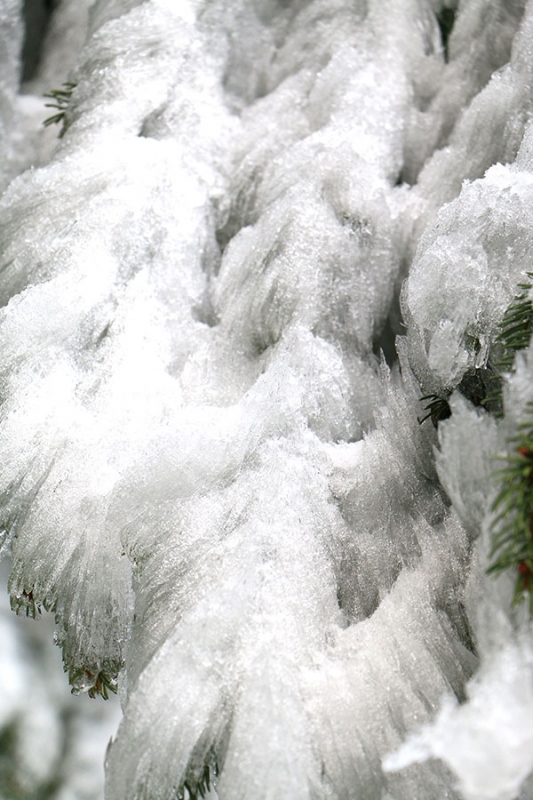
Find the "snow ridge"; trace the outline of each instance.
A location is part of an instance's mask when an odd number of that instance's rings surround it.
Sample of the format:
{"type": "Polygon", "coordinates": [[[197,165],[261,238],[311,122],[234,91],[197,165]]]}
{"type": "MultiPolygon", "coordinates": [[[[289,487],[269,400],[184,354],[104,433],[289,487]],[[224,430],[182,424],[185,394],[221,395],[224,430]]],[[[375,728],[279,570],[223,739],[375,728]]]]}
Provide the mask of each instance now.
{"type": "MultiPolygon", "coordinates": [[[[438,0],[180,0],[98,0],[76,20],[87,41],[65,79],[75,83],[65,135],[50,155],[46,140],[34,157],[41,166],[21,173],[1,196],[0,315],[0,488],[4,548],[13,555],[9,589],[15,609],[51,608],[70,681],[78,692],[119,691],[125,715],[106,758],[108,800],[159,800],[197,795],[208,767],[224,800],[460,797],[487,798],[482,761],[465,766],[438,743],[461,712],[442,711],[434,727],[383,763],[413,729],[432,722],[446,693],[463,702],[481,655],[489,686],[507,662],[490,659],[502,642],[527,677],[531,662],[528,646],[513,643],[530,624],[509,610],[508,582],[483,577],[489,544],[490,492],[482,493],[492,451],[505,445],[530,396],[529,350],[507,385],[505,420],[483,416],[457,393],[451,397],[452,415],[436,432],[429,421],[420,426],[421,394],[454,390],[467,372],[484,366],[507,304],[528,268],[531,249],[531,91],[533,3],[499,0],[442,3],[438,0]],[[455,10],[455,22],[445,49],[439,25],[443,10],[455,10]],[[428,754],[448,762],[462,781],[457,787],[446,766],[428,754]]],[[[533,766],[528,747],[521,747],[520,765],[503,749],[500,783],[515,794],[533,766]]],[[[56,12],[56,32],[74,6],[65,1],[56,12]]],[[[473,695],[464,726],[484,712],[473,695]]],[[[42,75],[54,74],[54,33],[42,75]]]]}

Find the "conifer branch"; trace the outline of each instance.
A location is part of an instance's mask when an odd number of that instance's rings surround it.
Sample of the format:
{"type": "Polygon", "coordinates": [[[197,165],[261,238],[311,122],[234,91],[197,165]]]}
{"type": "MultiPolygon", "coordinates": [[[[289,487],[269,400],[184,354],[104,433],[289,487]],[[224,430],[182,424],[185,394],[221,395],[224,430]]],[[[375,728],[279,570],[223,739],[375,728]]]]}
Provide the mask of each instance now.
{"type": "MultiPolygon", "coordinates": [[[[520,428],[517,436],[513,441],[513,455],[502,457],[507,465],[494,474],[500,482],[500,490],[491,509],[497,515],[492,523],[493,539],[490,555],[492,562],[487,570],[488,574],[498,574],[511,568],[517,573],[513,604],[519,603],[528,594],[530,612],[533,617],[533,402],[527,409],[532,421],[526,421],[520,428]]],[[[533,304],[530,295],[533,283],[527,282],[518,285],[518,293],[505,311],[495,343],[496,354],[484,369],[472,370],[466,373],[457,388],[470,401],[499,417],[503,416],[503,400],[502,396],[503,374],[514,372],[517,353],[529,346],[533,330],[533,304]]],[[[434,426],[451,415],[449,403],[450,391],[441,395],[429,394],[419,399],[426,404],[424,408],[425,414],[417,420],[421,424],[430,417],[434,426]]],[[[527,272],[528,277],[533,279],[533,272],[527,272]]]]}
{"type": "Polygon", "coordinates": [[[26,617],[30,617],[35,620],[42,612],[42,605],[34,596],[33,589],[24,589],[20,596],[15,597],[11,595],[10,600],[11,610],[15,612],[18,615],[25,614],[26,617]]]}
{"type": "MultiPolygon", "coordinates": [[[[533,304],[529,296],[533,283],[522,283],[517,286],[521,290],[507,309],[500,324],[500,333],[495,341],[502,346],[502,351],[497,363],[498,371],[503,372],[514,372],[515,357],[517,352],[526,348],[529,344],[533,330],[533,304]]],[[[533,272],[527,272],[528,277],[533,279],[533,272]]]]}
{"type": "MultiPolygon", "coordinates": [[[[493,538],[490,556],[493,561],[487,570],[488,574],[498,574],[508,569],[516,570],[516,579],[513,603],[517,604],[529,595],[529,613],[533,614],[533,421],[527,421],[520,426],[517,437],[513,440],[513,454],[503,458],[507,465],[494,475],[501,481],[500,490],[493,503],[492,510],[497,514],[492,524],[493,538]]],[[[496,340],[502,349],[497,365],[500,371],[510,373],[514,372],[517,353],[529,346],[533,329],[533,304],[530,298],[532,283],[523,283],[518,286],[520,291],[506,311],[500,325],[500,332],[496,340]]],[[[527,413],[533,418],[533,402],[527,405],[527,413]]],[[[533,273],[528,272],[528,277],[533,278],[533,273]]],[[[499,390],[501,403],[501,384],[499,390]]]]}
{"type": "MultiPolygon", "coordinates": [[[[533,438],[533,422],[528,422],[521,426],[520,433],[516,440],[513,454],[504,458],[508,465],[496,474],[501,480],[501,487],[491,509],[498,514],[493,523],[494,536],[490,555],[493,561],[487,571],[490,574],[498,574],[510,568],[515,570],[517,574],[514,597],[514,604],[519,603],[528,593],[530,614],[533,614],[533,438]]],[[[528,409],[533,415],[533,404],[529,404],[528,409]]]]}
{"type": "Polygon", "coordinates": [[[450,407],[448,401],[449,394],[443,396],[436,394],[431,394],[420,397],[420,401],[427,403],[424,407],[425,415],[417,418],[420,425],[430,417],[435,428],[437,427],[439,422],[450,417],[451,413],[450,407]]]}
{"type": "MultiPolygon", "coordinates": [[[[498,418],[503,416],[503,402],[502,393],[503,385],[502,374],[514,372],[516,353],[528,347],[533,331],[533,304],[529,296],[533,283],[522,283],[518,285],[519,292],[507,309],[499,326],[500,330],[495,342],[496,355],[494,360],[495,377],[486,401],[496,408],[495,414],[498,418]]],[[[533,278],[533,272],[527,272],[528,277],[533,278]]]]}

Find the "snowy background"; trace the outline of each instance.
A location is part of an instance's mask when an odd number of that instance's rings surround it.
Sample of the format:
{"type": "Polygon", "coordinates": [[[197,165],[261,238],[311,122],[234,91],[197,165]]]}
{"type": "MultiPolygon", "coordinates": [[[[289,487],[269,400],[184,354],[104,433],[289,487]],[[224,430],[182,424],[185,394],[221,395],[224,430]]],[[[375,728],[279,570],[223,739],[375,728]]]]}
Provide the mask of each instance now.
{"type": "Polygon", "coordinates": [[[533,787],[533,639],[526,604],[512,607],[514,574],[489,577],[495,455],[507,452],[533,398],[533,348],[525,348],[504,380],[502,418],[483,410],[472,387],[488,370],[504,312],[533,267],[533,1],[527,0],[65,0],[55,2],[0,1],[0,549],[12,607],[29,621],[0,608],[0,796],[6,800],[102,798],[105,750],[107,800],[164,800],[197,796],[209,777],[222,800],[528,800],[533,787]],[[44,127],[46,92],[72,87],[60,125],[44,127]],[[433,426],[419,398],[431,394],[448,398],[452,416],[433,426]],[[85,696],[118,689],[119,703],[85,696]]]}

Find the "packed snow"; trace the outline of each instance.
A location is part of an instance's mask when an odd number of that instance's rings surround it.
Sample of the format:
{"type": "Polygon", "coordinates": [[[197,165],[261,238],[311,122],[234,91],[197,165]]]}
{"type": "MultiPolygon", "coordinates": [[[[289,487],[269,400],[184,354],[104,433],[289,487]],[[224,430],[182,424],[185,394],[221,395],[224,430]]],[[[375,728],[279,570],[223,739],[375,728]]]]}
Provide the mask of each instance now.
{"type": "MultiPolygon", "coordinates": [[[[0,0],[0,349],[0,549],[10,556],[11,606],[20,613],[54,612],[55,634],[73,690],[90,695],[118,690],[123,716],[106,755],[106,800],[195,798],[210,784],[220,800],[525,800],[533,797],[533,641],[526,606],[512,606],[514,575],[489,576],[495,455],[506,453],[533,400],[533,347],[526,348],[503,383],[504,417],[486,412],[463,387],[486,371],[505,311],[529,273],[533,245],[533,0],[61,0],[51,17],[38,70],[21,88],[22,2],[0,0]],[[68,96],[59,126],[41,127],[48,111],[41,96],[63,86],[68,96]],[[449,418],[424,421],[424,395],[449,396],[449,418]]],[[[53,771],[61,736],[55,704],[29,689],[12,625],[0,617],[8,645],[1,657],[0,728],[16,724],[19,736],[40,742],[46,713],[52,730],[37,758],[29,743],[20,775],[53,771]]],[[[66,784],[50,797],[83,798],[81,757],[65,761],[66,784]]],[[[75,711],[80,752],[112,719],[75,711]]]]}

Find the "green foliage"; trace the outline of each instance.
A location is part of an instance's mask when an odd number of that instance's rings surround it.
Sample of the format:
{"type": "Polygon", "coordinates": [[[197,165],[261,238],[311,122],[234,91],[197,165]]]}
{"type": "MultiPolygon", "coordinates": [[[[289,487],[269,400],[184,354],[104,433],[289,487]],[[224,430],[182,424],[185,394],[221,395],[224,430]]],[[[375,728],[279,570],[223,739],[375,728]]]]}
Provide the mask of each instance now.
{"type": "MultiPolygon", "coordinates": [[[[497,414],[501,407],[501,379],[489,363],[485,368],[467,370],[457,388],[474,406],[481,407],[490,412],[497,414]]],[[[420,402],[427,402],[423,411],[428,412],[417,420],[421,424],[430,417],[435,428],[437,428],[440,421],[447,419],[452,415],[448,401],[452,392],[448,391],[441,394],[429,394],[420,398],[420,402]]]]}
{"type": "Polygon", "coordinates": [[[448,401],[449,394],[446,397],[435,394],[429,394],[420,398],[420,402],[425,402],[424,411],[428,412],[423,416],[417,418],[420,425],[430,417],[435,428],[436,428],[441,420],[449,418],[452,415],[448,401]]]}
{"type": "Polygon", "coordinates": [[[36,597],[34,585],[30,587],[26,586],[21,593],[11,593],[10,600],[11,610],[18,615],[24,615],[36,619],[42,612],[42,610],[53,612],[54,608],[46,599],[40,599],[36,597]]]}
{"type": "MultiPolygon", "coordinates": [[[[527,421],[520,426],[517,437],[513,441],[513,454],[504,458],[506,465],[494,475],[500,482],[500,490],[493,504],[493,511],[498,513],[493,522],[493,539],[490,558],[492,562],[488,570],[488,574],[497,574],[512,568],[516,573],[514,604],[529,596],[529,612],[533,614],[533,421],[527,421]]],[[[518,286],[519,292],[505,312],[496,344],[501,348],[497,363],[499,369],[510,374],[515,368],[516,354],[529,345],[533,331],[533,304],[529,298],[532,283],[523,283],[518,286]]],[[[529,404],[528,411],[533,420],[533,404],[529,404]]],[[[533,278],[533,273],[528,273],[528,277],[533,278]]]]}
{"type": "MultiPolygon", "coordinates": [[[[502,373],[510,373],[514,372],[516,353],[528,347],[533,331],[533,304],[529,298],[529,293],[532,287],[531,283],[518,284],[519,292],[507,309],[499,326],[500,330],[495,342],[493,359],[495,375],[487,397],[487,403],[493,407],[494,412],[497,417],[503,417],[502,373]]],[[[528,277],[533,278],[533,273],[527,272],[528,277]]]]}
{"type": "Polygon", "coordinates": [[[218,766],[213,753],[208,754],[207,762],[203,767],[200,773],[196,771],[192,771],[178,791],[176,795],[176,800],[199,800],[206,797],[207,793],[213,788],[215,779],[218,774],[218,766]]]}
{"type": "MultiPolygon", "coordinates": [[[[494,533],[491,554],[493,561],[487,573],[497,574],[508,569],[514,569],[517,573],[514,600],[514,604],[519,603],[527,593],[529,597],[529,610],[533,615],[533,427],[533,422],[523,423],[516,441],[513,454],[505,458],[506,466],[495,474],[501,482],[501,488],[493,504],[493,511],[497,512],[493,525],[494,533]]],[[[533,415],[533,404],[529,408],[533,415]]]]}
{"type": "Polygon", "coordinates": [[[45,104],[45,107],[57,109],[59,112],[47,118],[43,123],[44,126],[48,126],[61,123],[62,127],[59,133],[59,139],[63,136],[68,128],[69,124],[67,114],[68,106],[72,96],[73,91],[76,87],[77,83],[66,82],[62,84],[63,89],[57,89],[45,94],[44,97],[54,100],[54,102],[45,104]]]}
{"type": "MultiPolygon", "coordinates": [[[[529,344],[533,330],[533,304],[529,296],[533,283],[518,284],[520,291],[506,311],[500,325],[500,332],[496,341],[501,347],[501,352],[497,361],[497,366],[500,372],[510,372],[514,370],[515,357],[517,352],[526,348],[529,344]]],[[[527,272],[528,277],[533,279],[533,272],[527,272]]]]}
{"type": "Polygon", "coordinates": [[[109,691],[116,694],[118,685],[118,669],[112,669],[92,670],[82,667],[69,669],[65,666],[65,670],[69,672],[69,681],[71,685],[73,694],[79,694],[83,692],[87,692],[88,696],[93,699],[100,695],[105,700],[109,700],[109,691]]]}

